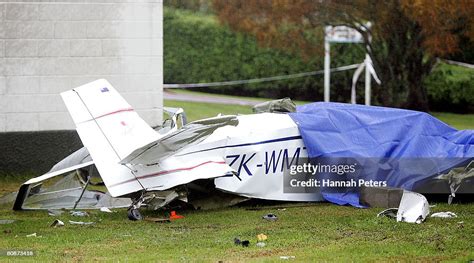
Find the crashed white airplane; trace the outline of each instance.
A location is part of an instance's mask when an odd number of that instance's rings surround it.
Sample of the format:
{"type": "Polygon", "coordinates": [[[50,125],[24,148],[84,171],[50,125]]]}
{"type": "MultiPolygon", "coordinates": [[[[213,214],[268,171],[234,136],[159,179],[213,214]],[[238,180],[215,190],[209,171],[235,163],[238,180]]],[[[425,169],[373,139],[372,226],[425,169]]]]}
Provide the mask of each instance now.
{"type": "MultiPolygon", "coordinates": [[[[165,131],[163,135],[154,130],[144,121],[106,80],[98,80],[88,84],[63,93],[61,95],[77,127],[77,131],[84,145],[87,149],[110,195],[114,197],[131,197],[133,201],[131,216],[139,216],[136,210],[144,201],[151,199],[155,192],[164,191],[202,179],[215,179],[215,185],[217,189],[247,197],[277,200],[306,201],[323,201],[321,195],[295,194],[283,194],[283,185],[281,181],[281,165],[288,166],[298,158],[306,157],[306,151],[297,127],[290,117],[283,114],[267,113],[237,116],[221,116],[193,122],[178,130],[165,131]],[[281,160],[275,160],[275,151],[283,156],[281,160]]],[[[27,196],[28,186],[67,172],[91,165],[92,161],[50,173],[30,180],[25,183],[15,207],[21,208],[21,197],[27,196]]]]}
{"type": "MultiPolygon", "coordinates": [[[[341,157],[388,158],[387,151],[400,156],[410,148],[403,144],[388,146],[389,150],[374,147],[361,133],[366,133],[378,143],[382,143],[368,130],[351,125],[352,120],[342,119],[347,128],[341,129],[331,111],[340,111],[344,104],[323,104],[332,110],[321,110],[308,126],[308,119],[315,116],[314,108],[301,108],[298,116],[287,113],[263,113],[244,115],[221,116],[192,122],[178,128],[177,122],[183,111],[173,112],[170,125],[155,130],[146,123],[106,80],[98,80],[61,94],[85,147],[59,163],[47,174],[30,180],[22,184],[13,209],[30,209],[49,208],[41,194],[56,198],[61,197],[64,190],[42,192],[40,183],[46,180],[69,173],[82,180],[82,184],[75,183],[73,199],[78,199],[61,206],[67,208],[77,208],[86,202],[82,198],[89,198],[92,207],[107,206],[103,203],[114,203],[116,207],[129,206],[129,218],[133,220],[142,219],[138,209],[142,205],[154,208],[159,208],[175,200],[189,201],[192,190],[203,194],[209,187],[222,193],[240,197],[285,201],[322,201],[326,200],[340,204],[359,205],[352,199],[353,189],[323,193],[324,187],[316,187],[308,191],[288,191],[284,178],[291,166],[298,165],[308,158],[314,161],[321,157],[341,157]],[[108,192],[86,191],[86,186],[93,182],[91,170],[86,168],[95,166],[108,192]],[[326,123],[321,123],[321,119],[325,119],[326,123]]],[[[444,155],[457,160],[441,164],[416,180],[403,181],[405,173],[387,175],[382,173],[382,179],[372,174],[367,176],[362,172],[354,174],[358,179],[385,180],[385,186],[400,187],[410,190],[416,187],[414,183],[444,175],[454,167],[465,166],[473,157],[472,137],[457,153],[452,149],[446,149],[451,155],[444,155]]],[[[365,120],[370,112],[388,108],[359,106],[368,108],[355,121],[366,126],[365,120]]],[[[418,154],[409,151],[408,157],[432,157],[438,153],[418,154]]],[[[394,115],[386,114],[383,123],[397,120],[394,115]]],[[[389,109],[402,112],[410,118],[415,115],[412,111],[389,109]]],[[[452,128],[439,135],[444,138],[447,132],[458,132],[452,128]]],[[[387,140],[400,142],[402,140],[385,136],[387,140]]],[[[374,129],[382,128],[374,124],[374,129]]],[[[239,201],[228,199],[230,203],[239,201]]],[[[335,175],[332,171],[325,171],[330,174],[335,175]]],[[[359,161],[359,165],[367,164],[359,161]]]]}

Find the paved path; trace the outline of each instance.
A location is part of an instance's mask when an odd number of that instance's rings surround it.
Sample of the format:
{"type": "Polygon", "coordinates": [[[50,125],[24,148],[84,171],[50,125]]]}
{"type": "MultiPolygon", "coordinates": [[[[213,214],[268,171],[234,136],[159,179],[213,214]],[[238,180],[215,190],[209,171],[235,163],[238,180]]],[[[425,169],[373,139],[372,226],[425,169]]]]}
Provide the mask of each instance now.
{"type": "Polygon", "coordinates": [[[240,105],[249,106],[253,106],[259,103],[258,101],[248,100],[249,99],[232,98],[222,97],[218,96],[194,94],[184,94],[178,93],[168,90],[163,90],[164,99],[167,100],[185,101],[198,102],[210,103],[225,104],[240,105]]]}

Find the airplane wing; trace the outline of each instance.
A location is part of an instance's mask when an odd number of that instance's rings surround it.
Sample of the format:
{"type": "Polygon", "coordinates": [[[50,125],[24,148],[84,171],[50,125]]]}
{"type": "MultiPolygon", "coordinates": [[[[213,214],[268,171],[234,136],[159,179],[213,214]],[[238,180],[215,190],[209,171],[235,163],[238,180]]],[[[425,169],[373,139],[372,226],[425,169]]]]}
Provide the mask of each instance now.
{"type": "Polygon", "coordinates": [[[92,161],[91,161],[79,164],[69,167],[51,172],[49,172],[41,176],[34,178],[31,179],[24,183],[23,183],[18,192],[13,208],[15,210],[22,210],[23,204],[31,189],[30,185],[39,183],[46,180],[50,179],[59,175],[64,174],[68,172],[74,171],[81,168],[86,167],[90,165],[94,165],[92,161]]]}
{"type": "Polygon", "coordinates": [[[166,136],[137,149],[120,161],[123,164],[135,164],[150,165],[157,164],[159,160],[170,156],[186,146],[188,147],[197,144],[205,139],[217,129],[228,125],[235,126],[238,124],[238,120],[236,116],[230,115],[232,116],[221,116],[192,122],[186,125],[181,129],[166,136]]]}
{"type": "Polygon", "coordinates": [[[131,203],[130,198],[113,198],[107,192],[103,192],[98,190],[84,189],[85,185],[80,179],[79,172],[81,170],[91,171],[92,166],[94,165],[93,161],[89,161],[58,170],[51,171],[41,176],[29,180],[22,185],[19,190],[13,206],[13,210],[50,209],[71,209],[75,207],[82,209],[97,209],[105,206],[111,208],[128,207],[131,203]]]}

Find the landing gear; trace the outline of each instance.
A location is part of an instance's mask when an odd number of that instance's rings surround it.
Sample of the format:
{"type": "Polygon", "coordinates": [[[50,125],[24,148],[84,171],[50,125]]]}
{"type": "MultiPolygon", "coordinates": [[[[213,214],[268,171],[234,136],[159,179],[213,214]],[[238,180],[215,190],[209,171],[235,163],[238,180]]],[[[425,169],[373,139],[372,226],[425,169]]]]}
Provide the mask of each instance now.
{"type": "Polygon", "coordinates": [[[132,203],[130,207],[128,208],[127,215],[130,220],[134,221],[143,220],[143,217],[139,210],[139,209],[144,201],[144,194],[145,192],[144,191],[142,192],[134,198],[132,198],[132,203]]]}
{"type": "Polygon", "coordinates": [[[128,218],[133,221],[143,220],[143,217],[139,210],[136,208],[130,207],[127,212],[128,218]]]}

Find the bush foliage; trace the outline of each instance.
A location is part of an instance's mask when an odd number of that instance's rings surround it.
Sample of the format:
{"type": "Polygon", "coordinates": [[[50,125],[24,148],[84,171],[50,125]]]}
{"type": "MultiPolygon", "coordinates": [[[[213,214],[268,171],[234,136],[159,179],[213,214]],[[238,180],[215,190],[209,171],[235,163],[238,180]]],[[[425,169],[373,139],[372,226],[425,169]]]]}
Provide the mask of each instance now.
{"type": "Polygon", "coordinates": [[[440,111],[463,112],[474,112],[474,69],[464,68],[459,66],[444,64],[438,64],[429,76],[425,81],[425,85],[427,86],[428,94],[431,108],[440,111]]]}

